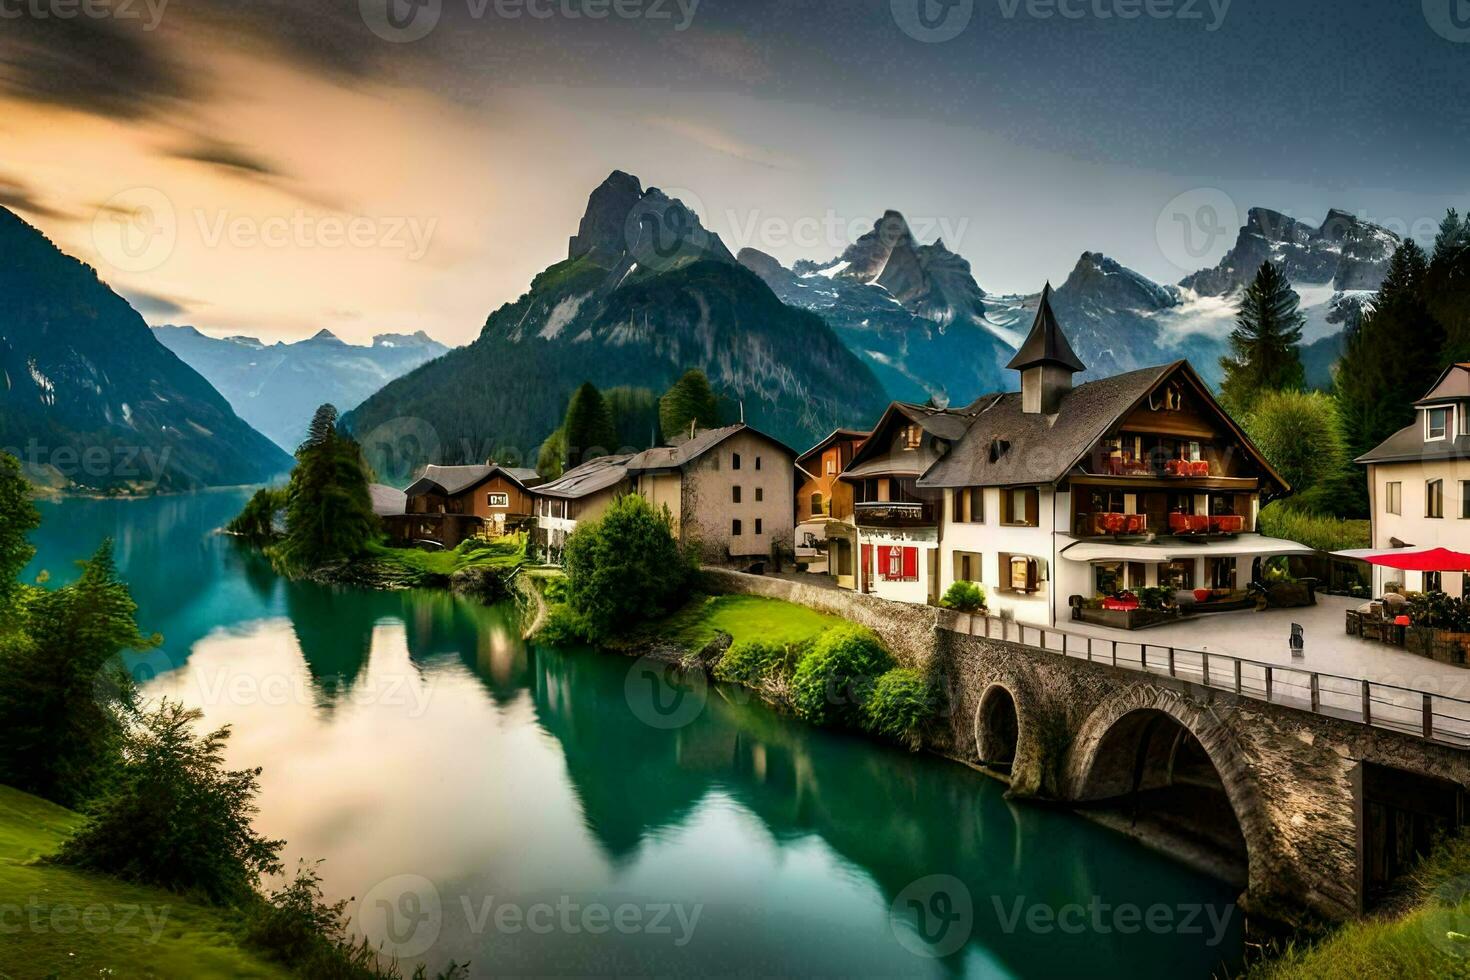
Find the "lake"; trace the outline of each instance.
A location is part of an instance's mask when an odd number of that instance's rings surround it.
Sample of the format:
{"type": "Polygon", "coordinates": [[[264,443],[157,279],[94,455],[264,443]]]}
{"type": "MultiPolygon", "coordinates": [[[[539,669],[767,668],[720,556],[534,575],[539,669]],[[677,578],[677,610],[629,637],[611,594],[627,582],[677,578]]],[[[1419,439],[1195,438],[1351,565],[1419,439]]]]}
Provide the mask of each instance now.
{"type": "Polygon", "coordinates": [[[262,768],[258,828],[287,842],[287,860],[318,860],[330,896],[350,899],[356,925],[410,962],[472,961],[472,975],[696,974],[1035,977],[1202,977],[1239,965],[1243,941],[1236,891],[1066,811],[1006,800],[1001,784],[958,764],[807,726],[751,702],[738,690],[675,682],[643,663],[587,650],[561,650],[522,643],[514,608],[487,608],[437,592],[370,593],[286,582],[257,556],[214,532],[244,505],[246,490],[132,500],[69,499],[45,503],[31,575],[45,568],[57,584],[107,536],[138,602],[141,628],[164,635],[163,648],[129,659],[149,698],[172,697],[202,709],[209,726],[231,725],[230,765],[262,768]]]}

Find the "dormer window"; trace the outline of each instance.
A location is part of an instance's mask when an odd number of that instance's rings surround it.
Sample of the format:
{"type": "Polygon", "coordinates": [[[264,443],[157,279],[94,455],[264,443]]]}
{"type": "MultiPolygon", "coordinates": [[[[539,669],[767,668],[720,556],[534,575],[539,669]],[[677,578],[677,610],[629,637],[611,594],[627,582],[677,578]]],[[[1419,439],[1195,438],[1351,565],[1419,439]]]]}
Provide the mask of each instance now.
{"type": "Polygon", "coordinates": [[[1434,441],[1447,439],[1451,436],[1452,410],[1446,406],[1426,408],[1425,415],[1425,441],[1434,441]]]}
{"type": "Polygon", "coordinates": [[[915,450],[919,448],[922,442],[922,428],[918,425],[914,424],[904,428],[902,434],[902,442],[905,450],[915,450]]]}

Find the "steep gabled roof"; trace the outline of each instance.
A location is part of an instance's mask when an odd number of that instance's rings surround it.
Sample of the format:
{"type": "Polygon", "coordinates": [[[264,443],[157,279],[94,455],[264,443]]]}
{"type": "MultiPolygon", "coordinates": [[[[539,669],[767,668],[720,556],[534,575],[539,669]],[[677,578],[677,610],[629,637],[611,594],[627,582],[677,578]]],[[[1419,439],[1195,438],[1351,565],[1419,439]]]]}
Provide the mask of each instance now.
{"type": "Polygon", "coordinates": [[[1044,364],[1055,364],[1076,373],[1086,371],[1085,367],[1071,347],[1052,309],[1050,299],[1052,290],[1049,281],[1044,288],[1030,333],[1007,367],[1011,369],[1022,370],[1044,364]]]}
{"type": "Polygon", "coordinates": [[[445,466],[429,464],[406,492],[410,497],[437,491],[453,497],[498,475],[504,476],[524,490],[533,488],[542,481],[535,469],[503,467],[496,464],[445,466]]]}
{"type": "Polygon", "coordinates": [[[834,444],[840,441],[850,440],[860,442],[864,440],[870,435],[869,431],[839,428],[834,430],[817,443],[797,457],[798,464],[824,452],[834,444]]]}
{"type": "Polygon", "coordinates": [[[1023,412],[1020,392],[994,396],[976,417],[963,439],[924,473],[916,485],[927,488],[1049,485],[1061,481],[1101,439],[1121,423],[1166,380],[1181,373],[1257,464],[1285,491],[1291,489],[1228,414],[1222,409],[1186,360],[1087,382],[1064,394],[1056,416],[1023,412]]]}
{"type": "Polygon", "coordinates": [[[1470,399],[1470,363],[1459,362],[1447,366],[1423,398],[1413,404],[1418,407],[1440,402],[1464,399],[1470,399]]]}
{"type": "Polygon", "coordinates": [[[407,494],[390,486],[379,484],[370,484],[369,488],[372,505],[375,514],[380,517],[399,516],[406,514],[407,504],[407,494]]]}

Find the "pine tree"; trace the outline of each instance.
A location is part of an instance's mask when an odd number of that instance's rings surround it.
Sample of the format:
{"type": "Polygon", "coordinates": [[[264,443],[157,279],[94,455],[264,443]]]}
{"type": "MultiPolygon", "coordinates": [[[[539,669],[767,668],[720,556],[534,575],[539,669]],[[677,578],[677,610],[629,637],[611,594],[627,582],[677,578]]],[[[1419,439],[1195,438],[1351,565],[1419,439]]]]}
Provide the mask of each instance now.
{"type": "Polygon", "coordinates": [[[659,407],[660,426],[665,442],[688,438],[691,421],[696,429],[716,428],[721,424],[718,401],[705,374],[701,370],[693,369],[686,372],[668,391],[660,400],[659,407]]]}
{"type": "Polygon", "coordinates": [[[1446,332],[1445,362],[1460,361],[1470,358],[1470,218],[1463,218],[1451,208],[1440,225],[1422,291],[1425,303],[1446,332]]]}
{"type": "Polygon", "coordinates": [[[28,534],[40,525],[40,516],[31,499],[31,488],[22,474],[19,462],[11,455],[0,452],[0,632],[4,631],[4,624],[12,620],[3,613],[14,599],[18,588],[18,575],[36,553],[28,539],[28,534]]]}
{"type": "Polygon", "coordinates": [[[611,453],[617,449],[617,435],[612,415],[600,391],[591,382],[584,382],[574,393],[569,401],[565,421],[562,428],[567,466],[573,466],[611,453]]]}
{"type": "Polygon", "coordinates": [[[336,409],[326,404],[317,410],[308,438],[297,451],[297,462],[287,489],[286,516],[287,535],[275,554],[290,570],[313,570],[321,565],[357,555],[380,534],[381,525],[372,507],[368,470],[360,448],[354,440],[336,431],[336,409]]]}
{"type": "Polygon", "coordinates": [[[1303,387],[1305,376],[1300,356],[1301,328],[1306,319],[1299,311],[1299,298],[1286,277],[1275,264],[1267,261],[1261,267],[1242,298],[1237,318],[1237,326],[1230,336],[1232,355],[1220,359],[1225,375],[1221,391],[1223,401],[1232,412],[1243,414],[1248,412],[1258,396],[1267,391],[1298,390],[1303,387]]]}
{"type": "MultiPolygon", "coordinates": [[[[1414,421],[1414,402],[1422,398],[1442,370],[1446,333],[1431,312],[1424,296],[1428,265],[1424,252],[1411,240],[1403,241],[1393,255],[1389,269],[1370,309],[1348,335],[1336,379],[1336,390],[1350,456],[1354,458],[1372,449],[1393,433],[1414,421]]],[[[1359,486],[1363,495],[1356,501],[1361,509],[1366,507],[1366,488],[1359,486]]]]}

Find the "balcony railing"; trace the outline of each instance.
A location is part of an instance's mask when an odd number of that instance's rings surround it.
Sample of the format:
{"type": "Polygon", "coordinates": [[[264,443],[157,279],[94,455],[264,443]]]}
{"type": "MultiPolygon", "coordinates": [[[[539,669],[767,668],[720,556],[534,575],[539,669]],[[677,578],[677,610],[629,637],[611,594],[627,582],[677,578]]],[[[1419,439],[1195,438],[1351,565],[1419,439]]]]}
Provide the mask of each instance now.
{"type": "Polygon", "coordinates": [[[854,507],[857,523],[861,525],[878,526],[908,526],[932,524],[936,522],[937,510],[932,503],[913,501],[871,501],[855,503],[854,507]]]}
{"type": "Polygon", "coordinates": [[[1131,514],[1104,512],[1079,515],[1079,523],[1084,534],[1099,536],[1144,535],[1150,530],[1147,514],[1131,514]]]}
{"type": "Polygon", "coordinates": [[[1105,473],[1114,476],[1141,476],[1179,478],[1206,478],[1216,474],[1208,460],[1195,460],[1169,459],[1161,461],[1149,458],[1133,459],[1122,457],[1109,457],[1105,462],[1105,473]]]}
{"type": "Polygon", "coordinates": [[[1185,535],[1222,534],[1237,534],[1246,531],[1245,517],[1236,515],[1205,515],[1169,514],[1169,533],[1185,535]]]}

